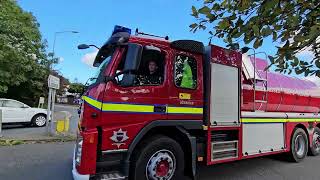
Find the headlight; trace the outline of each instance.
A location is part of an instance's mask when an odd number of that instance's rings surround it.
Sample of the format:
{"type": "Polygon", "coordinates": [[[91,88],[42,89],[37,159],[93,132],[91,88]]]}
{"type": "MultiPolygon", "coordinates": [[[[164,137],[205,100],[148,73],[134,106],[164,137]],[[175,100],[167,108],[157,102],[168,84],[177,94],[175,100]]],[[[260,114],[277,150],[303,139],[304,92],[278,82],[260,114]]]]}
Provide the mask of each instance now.
{"type": "Polygon", "coordinates": [[[83,140],[81,137],[78,137],[77,144],[76,144],[75,159],[76,164],[79,165],[81,161],[82,152],[82,148],[83,140]]]}

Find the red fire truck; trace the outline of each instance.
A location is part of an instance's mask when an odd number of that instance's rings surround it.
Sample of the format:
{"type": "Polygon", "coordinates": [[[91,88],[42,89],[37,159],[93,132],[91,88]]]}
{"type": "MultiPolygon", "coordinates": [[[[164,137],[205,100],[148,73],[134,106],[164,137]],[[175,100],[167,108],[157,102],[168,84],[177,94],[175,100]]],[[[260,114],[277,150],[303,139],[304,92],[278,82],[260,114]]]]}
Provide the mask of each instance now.
{"type": "MultiPolygon", "coordinates": [[[[183,40],[169,41],[167,37],[161,38],[136,31],[135,35],[131,35],[131,30],[117,25],[111,36],[104,45],[100,48],[93,64],[97,69],[97,75],[90,79],[90,84],[83,96],[83,103],[81,107],[79,129],[74,155],[73,172],[74,179],[118,179],[151,180],[183,179],[188,176],[196,180],[197,175],[197,167],[201,165],[211,165],[255,157],[281,153],[286,154],[292,161],[299,162],[308,154],[316,156],[320,153],[320,89],[313,82],[266,71],[267,61],[248,54],[244,54],[213,45],[204,46],[203,43],[191,40],[183,40]]],[[[93,46],[82,44],[77,48],[84,49],[93,46]]]]}

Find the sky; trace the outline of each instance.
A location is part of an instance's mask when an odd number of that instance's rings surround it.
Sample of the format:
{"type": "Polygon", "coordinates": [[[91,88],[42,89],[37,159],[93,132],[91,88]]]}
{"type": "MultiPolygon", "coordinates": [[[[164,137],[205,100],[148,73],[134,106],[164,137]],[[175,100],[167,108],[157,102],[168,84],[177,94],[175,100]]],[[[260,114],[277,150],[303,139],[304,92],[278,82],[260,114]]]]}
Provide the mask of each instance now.
{"type": "MultiPolygon", "coordinates": [[[[163,36],[169,36],[170,40],[185,39],[197,40],[202,42],[207,46],[209,34],[204,31],[190,32],[189,26],[196,20],[190,15],[192,4],[197,7],[201,6],[201,1],[193,0],[137,0],[133,1],[109,0],[56,0],[52,1],[36,0],[17,0],[18,4],[26,11],[31,12],[37,19],[40,25],[40,29],[43,39],[47,41],[48,45],[48,52],[52,52],[55,32],[68,31],[76,31],[80,32],[76,34],[70,33],[60,33],[56,35],[55,51],[55,55],[60,58],[60,63],[54,67],[72,82],[76,81],[84,83],[87,79],[91,77],[95,70],[91,64],[96,54],[96,49],[78,50],[76,46],[83,43],[90,44],[94,44],[100,46],[108,39],[115,25],[119,25],[131,28],[133,31],[137,28],[143,32],[163,36]]],[[[263,51],[270,55],[275,54],[276,50],[275,46],[270,39],[265,39],[263,46],[256,51],[263,51]]],[[[220,38],[214,38],[211,43],[223,47],[226,45],[220,38]]],[[[310,57],[310,52],[302,52],[301,57],[310,57]]]]}

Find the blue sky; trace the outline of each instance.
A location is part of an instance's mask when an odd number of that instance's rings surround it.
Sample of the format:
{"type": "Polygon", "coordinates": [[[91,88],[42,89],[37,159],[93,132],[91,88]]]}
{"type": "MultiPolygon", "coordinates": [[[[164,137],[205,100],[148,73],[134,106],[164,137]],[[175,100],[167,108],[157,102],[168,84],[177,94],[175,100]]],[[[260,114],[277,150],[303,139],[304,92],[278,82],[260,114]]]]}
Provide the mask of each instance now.
{"type": "MultiPolygon", "coordinates": [[[[18,3],[25,11],[32,12],[40,24],[40,30],[44,39],[48,40],[48,52],[52,51],[53,40],[55,32],[69,30],[79,31],[79,34],[66,33],[57,35],[55,50],[55,55],[63,60],[54,68],[59,70],[63,75],[73,81],[77,78],[79,82],[84,82],[94,73],[94,68],[83,62],[84,59],[89,60],[94,54],[95,49],[90,49],[81,51],[77,49],[77,45],[83,43],[102,45],[109,37],[113,29],[114,25],[121,25],[134,29],[138,27],[141,31],[163,36],[168,35],[171,40],[182,39],[191,39],[201,41],[206,45],[208,42],[209,33],[203,31],[199,31],[195,34],[189,31],[189,26],[195,20],[191,15],[191,5],[199,6],[202,1],[192,0],[138,0],[134,1],[106,0],[56,0],[52,1],[36,0],[18,0],[18,3]]],[[[264,44],[258,51],[264,51],[269,54],[273,54],[277,51],[270,40],[265,40],[264,44]]],[[[221,46],[226,46],[221,39],[215,38],[211,43],[221,46]]]]}

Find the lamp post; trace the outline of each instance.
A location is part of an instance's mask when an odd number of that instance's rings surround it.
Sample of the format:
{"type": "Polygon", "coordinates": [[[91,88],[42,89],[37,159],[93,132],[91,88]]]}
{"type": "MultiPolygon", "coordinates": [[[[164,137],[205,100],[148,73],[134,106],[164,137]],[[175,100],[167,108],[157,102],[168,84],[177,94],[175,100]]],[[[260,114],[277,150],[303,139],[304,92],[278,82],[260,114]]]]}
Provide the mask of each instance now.
{"type": "MultiPolygon", "coordinates": [[[[47,125],[46,123],[47,131],[48,135],[50,135],[52,128],[53,121],[52,123],[53,117],[54,107],[56,91],[56,88],[50,87],[49,82],[53,81],[52,80],[52,79],[56,79],[56,82],[60,83],[60,82],[59,78],[53,76],[49,75],[48,81],[49,90],[48,99],[47,116],[47,125]],[[51,76],[51,79],[50,77],[51,76]]],[[[58,34],[67,33],[80,33],[77,31],[60,31],[54,33],[54,39],[52,53],[52,61],[53,61],[54,57],[55,53],[54,55],[56,40],[56,38],[58,34]]],[[[53,62],[51,62],[50,61],[48,66],[49,72],[50,75],[51,72],[51,66],[53,62]]]]}
{"type": "Polygon", "coordinates": [[[60,32],[55,32],[54,37],[53,48],[52,53],[53,53],[52,57],[54,57],[55,48],[56,38],[58,34],[67,33],[72,33],[76,34],[80,32],[77,31],[58,31],[60,32]]]}
{"type": "MultiPolygon", "coordinates": [[[[80,32],[77,31],[57,31],[59,32],[55,32],[54,35],[53,47],[52,52],[52,61],[54,58],[55,54],[55,50],[56,38],[58,34],[67,33],[71,33],[75,34],[80,32]]],[[[52,63],[49,63],[49,70],[51,70],[51,67],[52,63]]]]}

